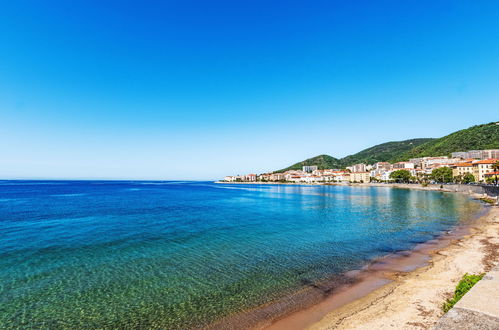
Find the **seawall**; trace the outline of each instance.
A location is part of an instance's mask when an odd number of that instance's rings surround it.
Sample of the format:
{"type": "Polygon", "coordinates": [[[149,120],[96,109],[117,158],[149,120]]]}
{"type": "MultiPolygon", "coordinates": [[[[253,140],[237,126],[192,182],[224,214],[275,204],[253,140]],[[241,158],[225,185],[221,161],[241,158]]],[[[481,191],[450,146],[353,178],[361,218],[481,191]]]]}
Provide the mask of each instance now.
{"type": "Polygon", "coordinates": [[[269,182],[228,182],[218,181],[214,183],[235,184],[250,184],[283,185],[339,185],[343,186],[347,185],[352,186],[366,186],[389,187],[424,190],[438,191],[455,192],[463,193],[473,195],[482,195],[482,197],[499,198],[499,186],[487,185],[474,185],[452,184],[430,184],[426,186],[419,184],[388,183],[307,183],[291,183],[269,182]]]}
{"type": "Polygon", "coordinates": [[[499,196],[499,186],[485,185],[473,185],[451,184],[430,184],[427,186],[423,186],[419,184],[400,184],[394,183],[384,184],[371,183],[367,184],[359,184],[366,186],[380,186],[402,188],[424,190],[439,191],[454,192],[463,193],[471,195],[480,195],[483,197],[495,198],[496,200],[499,196]]]}

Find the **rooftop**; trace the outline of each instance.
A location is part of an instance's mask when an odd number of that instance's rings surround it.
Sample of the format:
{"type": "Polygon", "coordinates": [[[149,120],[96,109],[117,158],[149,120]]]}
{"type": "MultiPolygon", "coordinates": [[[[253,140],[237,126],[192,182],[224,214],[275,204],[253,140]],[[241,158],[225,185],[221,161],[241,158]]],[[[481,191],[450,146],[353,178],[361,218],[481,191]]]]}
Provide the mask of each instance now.
{"type": "Polygon", "coordinates": [[[485,159],[487,160],[483,160],[475,161],[474,164],[493,164],[497,162],[499,162],[499,159],[485,159]]]}

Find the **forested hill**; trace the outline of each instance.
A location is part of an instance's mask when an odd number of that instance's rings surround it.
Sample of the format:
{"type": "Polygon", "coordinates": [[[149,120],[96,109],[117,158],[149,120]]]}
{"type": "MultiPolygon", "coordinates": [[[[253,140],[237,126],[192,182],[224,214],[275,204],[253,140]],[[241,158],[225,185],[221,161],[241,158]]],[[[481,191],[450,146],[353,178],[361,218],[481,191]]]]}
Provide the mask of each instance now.
{"type": "Polygon", "coordinates": [[[412,139],[409,140],[384,143],[361,151],[355,154],[339,159],[325,154],[310,158],[278,171],[276,172],[282,172],[288,170],[298,170],[307,165],[316,165],[320,169],[333,169],[335,168],[340,169],[353,164],[360,163],[373,163],[381,161],[388,161],[411,149],[433,139],[412,139]]]}
{"type": "Polygon", "coordinates": [[[328,155],[323,154],[315,157],[311,158],[305,160],[292,165],[284,169],[275,172],[283,172],[289,170],[301,170],[303,166],[307,166],[309,165],[314,166],[318,166],[319,169],[328,169],[341,168],[342,164],[339,159],[333,157],[328,155]]]}
{"type": "Polygon", "coordinates": [[[478,125],[452,133],[441,138],[432,140],[418,146],[394,158],[395,161],[400,161],[407,160],[411,158],[420,157],[444,155],[450,155],[452,152],[474,150],[493,149],[499,149],[499,122],[480,125],[478,125]]]}
{"type": "Polygon", "coordinates": [[[349,156],[339,159],[325,154],[310,158],[283,169],[275,172],[282,172],[288,170],[300,169],[306,165],[316,165],[319,169],[332,168],[344,168],[351,165],[359,163],[371,164],[382,161],[392,162],[403,161],[418,157],[450,155],[452,152],[473,150],[490,149],[499,149],[499,122],[478,125],[458,131],[443,137],[435,139],[431,138],[422,138],[400,141],[388,142],[371,147],[349,156]]]}
{"type": "Polygon", "coordinates": [[[397,158],[402,154],[411,150],[416,147],[434,140],[430,138],[420,138],[416,139],[413,139],[401,141],[388,142],[371,147],[354,154],[345,157],[340,160],[344,167],[359,163],[372,164],[378,162],[383,162],[392,161],[397,158]]]}

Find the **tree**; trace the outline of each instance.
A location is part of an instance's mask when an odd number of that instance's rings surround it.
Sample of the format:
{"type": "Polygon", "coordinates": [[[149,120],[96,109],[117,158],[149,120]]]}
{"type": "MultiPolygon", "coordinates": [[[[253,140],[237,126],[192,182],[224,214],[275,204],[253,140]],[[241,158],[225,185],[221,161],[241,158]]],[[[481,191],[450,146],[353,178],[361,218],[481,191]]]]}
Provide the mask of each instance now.
{"type": "Polygon", "coordinates": [[[418,172],[416,175],[417,181],[422,184],[426,186],[427,186],[430,178],[429,179],[429,174],[423,173],[418,172]]]}
{"type": "Polygon", "coordinates": [[[436,182],[443,183],[448,183],[453,181],[452,169],[448,167],[439,167],[441,168],[434,169],[431,174],[431,179],[436,182]]]}
{"type": "Polygon", "coordinates": [[[464,184],[471,183],[471,182],[475,182],[475,178],[474,178],[473,174],[469,173],[467,173],[462,177],[462,181],[460,181],[464,184]]]}
{"type": "Polygon", "coordinates": [[[494,183],[494,178],[492,177],[487,177],[485,180],[485,181],[487,184],[491,184],[494,183]]]}
{"type": "Polygon", "coordinates": [[[397,170],[390,173],[390,179],[392,179],[396,181],[397,183],[404,182],[408,182],[410,181],[412,177],[410,172],[407,170],[397,170]]]}
{"type": "Polygon", "coordinates": [[[495,162],[492,166],[493,171],[497,173],[494,176],[495,185],[497,186],[498,182],[498,176],[497,172],[499,171],[499,161],[495,162]]]}

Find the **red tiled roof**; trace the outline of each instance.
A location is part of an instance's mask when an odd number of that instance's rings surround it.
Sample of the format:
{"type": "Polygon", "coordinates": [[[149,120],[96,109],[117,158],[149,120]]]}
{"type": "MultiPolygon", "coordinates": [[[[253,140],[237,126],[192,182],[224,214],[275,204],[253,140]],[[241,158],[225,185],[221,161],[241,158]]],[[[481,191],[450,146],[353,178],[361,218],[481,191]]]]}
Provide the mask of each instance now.
{"type": "Polygon", "coordinates": [[[473,163],[475,164],[493,164],[497,162],[499,162],[499,159],[488,159],[484,160],[480,160],[473,163]]]}
{"type": "Polygon", "coordinates": [[[485,173],[484,176],[499,176],[499,171],[497,171],[493,172],[485,173]]]}

